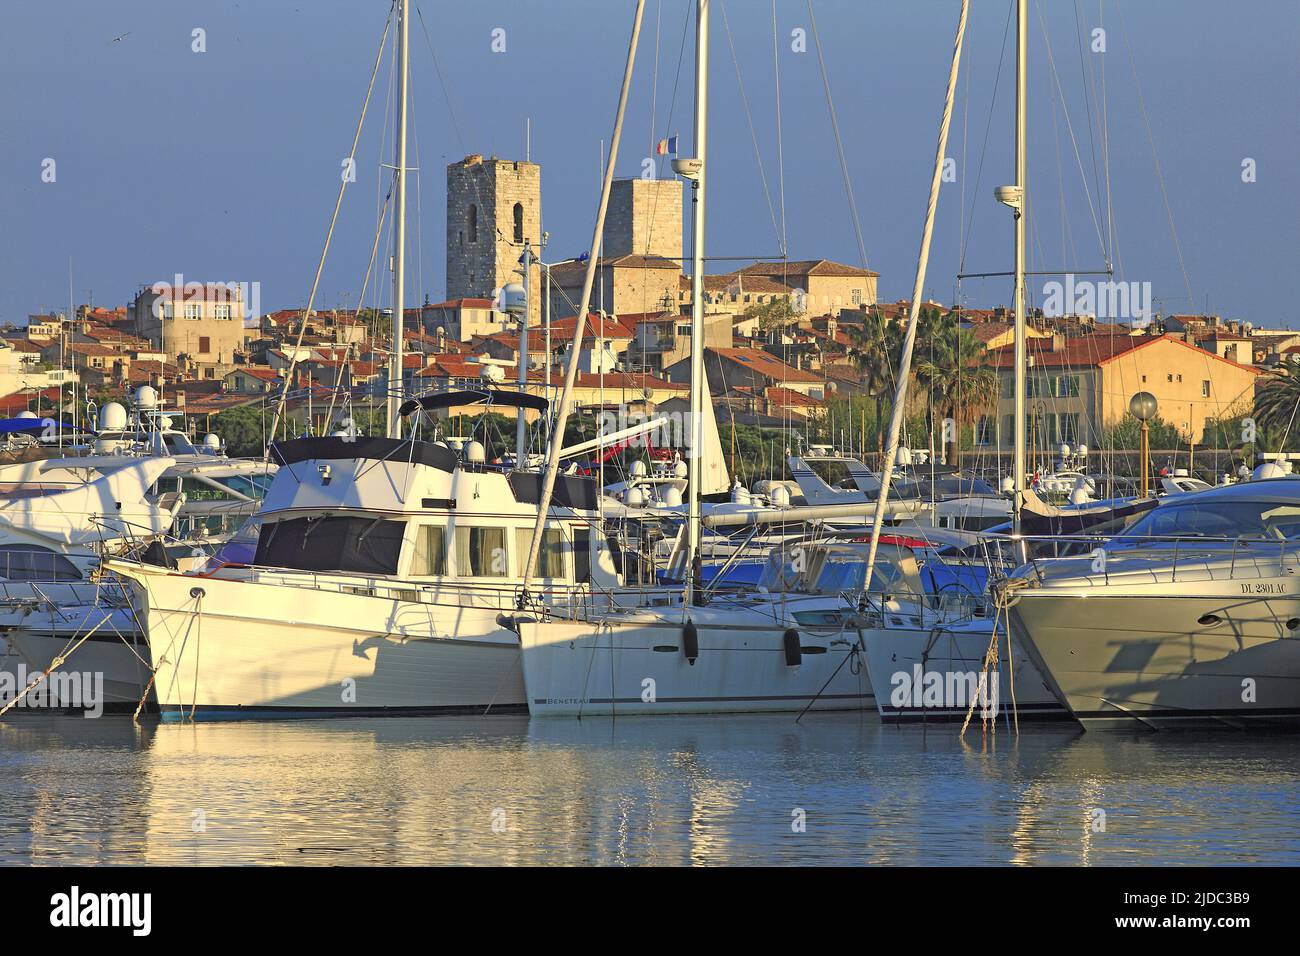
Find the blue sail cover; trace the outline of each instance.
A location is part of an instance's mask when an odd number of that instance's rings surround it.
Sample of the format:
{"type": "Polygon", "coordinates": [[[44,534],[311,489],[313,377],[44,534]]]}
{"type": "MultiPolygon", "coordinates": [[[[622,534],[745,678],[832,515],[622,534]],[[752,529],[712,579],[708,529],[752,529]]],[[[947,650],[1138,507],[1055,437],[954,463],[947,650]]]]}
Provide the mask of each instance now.
{"type": "Polygon", "coordinates": [[[61,431],[66,434],[87,431],[70,423],[60,423],[50,418],[30,418],[18,417],[16,418],[0,419],[0,435],[25,434],[33,437],[52,436],[56,435],[61,431]]]}

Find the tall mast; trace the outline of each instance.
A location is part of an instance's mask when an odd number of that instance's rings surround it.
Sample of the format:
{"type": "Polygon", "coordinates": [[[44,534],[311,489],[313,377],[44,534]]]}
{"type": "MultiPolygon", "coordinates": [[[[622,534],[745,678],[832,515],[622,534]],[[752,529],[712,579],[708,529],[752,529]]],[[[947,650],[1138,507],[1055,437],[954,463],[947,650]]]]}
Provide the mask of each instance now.
{"type": "Polygon", "coordinates": [[[388,379],[389,383],[387,399],[387,437],[400,437],[401,424],[398,412],[402,398],[403,369],[405,240],[405,187],[408,97],[408,0],[398,0],[398,34],[397,38],[399,86],[395,167],[394,287],[393,316],[390,326],[392,344],[388,379]]]}
{"type": "Polygon", "coordinates": [[[686,581],[685,600],[688,607],[694,599],[700,536],[700,492],[703,480],[703,418],[705,403],[704,330],[705,206],[706,194],[708,78],[709,0],[697,0],[695,116],[694,121],[694,161],[678,160],[673,167],[688,178],[692,185],[692,312],[690,354],[690,416],[691,438],[688,460],[689,471],[687,536],[684,569],[686,581]]]}
{"type": "Polygon", "coordinates": [[[1014,311],[1014,393],[1013,534],[1019,534],[1023,501],[1026,484],[1026,389],[1027,367],[1025,271],[1027,154],[1026,132],[1028,0],[1017,0],[1016,105],[1015,124],[1015,203],[1011,204],[1014,211],[1015,248],[1014,311]]]}

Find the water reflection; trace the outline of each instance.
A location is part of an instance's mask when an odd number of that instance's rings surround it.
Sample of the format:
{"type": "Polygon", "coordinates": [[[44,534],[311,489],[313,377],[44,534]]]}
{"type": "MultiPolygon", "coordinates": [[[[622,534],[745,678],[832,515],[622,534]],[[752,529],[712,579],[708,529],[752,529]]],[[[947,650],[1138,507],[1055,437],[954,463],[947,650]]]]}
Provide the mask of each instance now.
{"type": "Polygon", "coordinates": [[[128,719],[25,715],[0,722],[0,862],[153,864],[814,864],[818,863],[967,864],[1299,863],[1300,859],[1300,768],[1294,736],[1253,737],[1237,734],[1083,734],[1067,725],[984,732],[976,723],[962,740],[953,725],[886,727],[872,716],[814,714],[797,724],[788,716],[542,721],[511,717],[134,726],[128,719]]]}

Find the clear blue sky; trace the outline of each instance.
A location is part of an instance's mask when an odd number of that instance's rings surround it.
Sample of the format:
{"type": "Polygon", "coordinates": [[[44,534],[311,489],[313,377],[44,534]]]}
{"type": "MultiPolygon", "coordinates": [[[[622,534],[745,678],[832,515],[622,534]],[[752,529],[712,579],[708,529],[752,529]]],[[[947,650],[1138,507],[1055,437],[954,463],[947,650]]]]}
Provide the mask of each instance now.
{"type": "MultiPolygon", "coordinates": [[[[182,273],[190,280],[259,281],[264,311],[304,304],[389,0],[64,0],[7,0],[0,15],[0,108],[7,142],[0,156],[0,321],[22,322],[30,311],[67,308],[70,256],[76,301],[123,305],[138,286],[182,273]],[[191,52],[194,28],[206,30],[207,53],[191,52]],[[55,159],[57,182],[41,182],[42,160],[55,159]]],[[[1092,0],[1038,2],[1031,11],[1031,268],[1096,268],[1103,260],[1065,120],[1067,111],[1096,203],[1097,100],[1090,135],[1083,72],[1105,65],[1116,247],[1125,280],[1148,281],[1162,311],[1187,311],[1189,282],[1195,307],[1268,325],[1298,325],[1300,218],[1299,6],[1296,1],[1120,0],[1092,0]],[[1179,263],[1134,83],[1136,66],[1188,277],[1179,263]],[[1106,53],[1080,52],[1076,10],[1087,46],[1094,26],[1105,23],[1106,53]],[[1243,159],[1256,160],[1257,182],[1242,183],[1243,159]],[[1048,40],[1064,97],[1064,109],[1048,62],[1048,40]]],[[[633,8],[631,0],[421,0],[410,37],[419,164],[424,168],[417,223],[413,217],[410,303],[443,297],[444,166],[472,151],[521,158],[526,117],[533,117],[532,158],[543,164],[543,215],[554,259],[585,250],[594,216],[599,139],[608,136],[633,8]],[[496,28],[505,30],[505,53],[491,51],[496,28]],[[440,86],[422,22],[447,82],[440,86]]],[[[882,300],[909,295],[957,4],[935,0],[819,0],[814,4],[870,264],[879,273],[882,300]]],[[[957,161],[957,182],[944,186],[927,293],[951,302],[964,218],[968,227],[967,271],[1007,269],[1010,221],[990,191],[1011,178],[1011,40],[997,98],[992,99],[1010,0],[984,0],[974,7],[949,155],[957,161]],[[979,186],[976,166],[992,120],[979,186]]],[[[733,0],[714,9],[710,254],[759,256],[778,250],[723,21],[725,8],[774,203],[777,184],[772,28],[767,0],[733,0]]],[[[794,53],[790,31],[811,26],[803,0],[777,0],[789,256],[861,262],[836,157],[815,46],[794,53]]],[[[689,37],[675,100],[674,84],[689,0],[649,0],[619,174],[636,175],[655,138],[678,132],[689,149],[692,68],[689,37]]],[[[374,229],[388,74],[385,64],[359,152],[359,182],[349,192],[317,307],[355,304],[374,229]]],[[[1007,302],[1008,282],[964,282],[969,305],[1007,302]]]]}

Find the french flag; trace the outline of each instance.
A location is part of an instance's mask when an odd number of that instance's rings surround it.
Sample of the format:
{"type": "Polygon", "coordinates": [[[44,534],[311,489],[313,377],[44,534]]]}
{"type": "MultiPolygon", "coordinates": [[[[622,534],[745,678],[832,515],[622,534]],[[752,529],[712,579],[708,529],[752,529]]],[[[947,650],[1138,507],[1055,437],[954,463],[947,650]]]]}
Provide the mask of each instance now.
{"type": "Polygon", "coordinates": [[[668,138],[660,140],[657,146],[657,155],[676,155],[678,150],[677,144],[678,136],[673,136],[668,138]]]}

